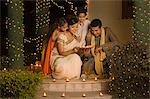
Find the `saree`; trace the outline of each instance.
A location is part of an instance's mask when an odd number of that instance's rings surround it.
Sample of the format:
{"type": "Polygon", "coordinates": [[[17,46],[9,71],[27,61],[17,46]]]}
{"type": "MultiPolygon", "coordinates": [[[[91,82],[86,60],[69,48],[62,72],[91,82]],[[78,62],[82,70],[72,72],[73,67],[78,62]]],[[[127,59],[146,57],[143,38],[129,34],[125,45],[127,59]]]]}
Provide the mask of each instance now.
{"type": "MultiPolygon", "coordinates": [[[[66,56],[63,56],[59,54],[57,47],[54,47],[53,51],[51,52],[53,53],[51,59],[52,60],[51,63],[52,74],[53,78],[58,79],[66,79],[66,78],[70,79],[74,78],[75,79],[79,79],[80,77],[82,63],[81,59],[79,55],[75,53],[70,54],[66,56]]],[[[62,43],[64,46],[64,51],[67,51],[79,46],[79,42],[75,39],[72,41],[68,43],[68,41],[67,37],[63,34],[61,34],[59,38],[61,38],[56,42],[58,43],[62,43]]]]}

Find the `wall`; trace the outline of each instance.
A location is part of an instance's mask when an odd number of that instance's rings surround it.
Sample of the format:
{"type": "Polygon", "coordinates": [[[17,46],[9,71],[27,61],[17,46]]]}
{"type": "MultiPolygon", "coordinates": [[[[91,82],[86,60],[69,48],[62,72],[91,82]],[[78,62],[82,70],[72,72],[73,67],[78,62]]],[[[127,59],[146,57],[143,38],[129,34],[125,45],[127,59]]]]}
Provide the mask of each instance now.
{"type": "Polygon", "coordinates": [[[102,20],[103,24],[103,26],[107,26],[111,27],[112,30],[117,36],[122,43],[124,43],[130,40],[131,40],[131,32],[133,31],[131,31],[133,23],[133,20],[129,19],[121,19],[122,13],[122,0],[89,0],[89,6],[88,13],[89,11],[89,16],[88,16],[91,21],[94,18],[100,18],[102,20]]]}

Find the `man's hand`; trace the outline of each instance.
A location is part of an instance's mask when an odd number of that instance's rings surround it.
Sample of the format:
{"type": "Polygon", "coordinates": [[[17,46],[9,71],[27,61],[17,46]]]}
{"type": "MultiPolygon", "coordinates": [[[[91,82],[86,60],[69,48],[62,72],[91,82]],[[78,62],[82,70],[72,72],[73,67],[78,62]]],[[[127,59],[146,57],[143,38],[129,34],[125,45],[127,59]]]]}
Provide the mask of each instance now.
{"type": "Polygon", "coordinates": [[[97,47],[99,48],[95,48],[95,53],[100,53],[102,51],[102,47],[97,47]]]}
{"type": "Polygon", "coordinates": [[[101,46],[97,49],[100,51],[102,51],[102,46],[101,46]]]}

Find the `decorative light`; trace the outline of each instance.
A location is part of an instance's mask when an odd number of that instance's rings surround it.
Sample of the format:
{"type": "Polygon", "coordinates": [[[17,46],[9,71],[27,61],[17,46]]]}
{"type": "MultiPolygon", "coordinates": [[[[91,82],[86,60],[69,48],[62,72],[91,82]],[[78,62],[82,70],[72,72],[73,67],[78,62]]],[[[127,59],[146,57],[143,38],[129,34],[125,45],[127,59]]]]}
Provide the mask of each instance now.
{"type": "Polygon", "coordinates": [[[65,93],[62,93],[61,97],[65,97],[65,93]]]}
{"type": "Polygon", "coordinates": [[[83,78],[82,81],[85,82],[87,80],[83,78]]]}
{"type": "Polygon", "coordinates": [[[96,82],[98,80],[96,76],[94,79],[96,82]]]}
{"type": "Polygon", "coordinates": [[[103,93],[101,92],[98,93],[100,94],[98,95],[103,96],[103,93]]]}
{"type": "Polygon", "coordinates": [[[82,97],[86,97],[86,94],[84,93],[83,92],[82,97]]]}
{"type": "Polygon", "coordinates": [[[69,78],[66,78],[66,82],[69,82],[70,81],[69,78]]]}
{"type": "Polygon", "coordinates": [[[7,68],[4,68],[4,72],[6,69],[7,68]]]}
{"type": "Polygon", "coordinates": [[[56,82],[56,79],[53,79],[53,82],[56,82]]]}
{"type": "Polygon", "coordinates": [[[45,91],[43,94],[43,97],[47,97],[47,95],[45,91]]]}
{"type": "Polygon", "coordinates": [[[34,65],[32,64],[30,66],[32,70],[34,67],[34,65]]]}

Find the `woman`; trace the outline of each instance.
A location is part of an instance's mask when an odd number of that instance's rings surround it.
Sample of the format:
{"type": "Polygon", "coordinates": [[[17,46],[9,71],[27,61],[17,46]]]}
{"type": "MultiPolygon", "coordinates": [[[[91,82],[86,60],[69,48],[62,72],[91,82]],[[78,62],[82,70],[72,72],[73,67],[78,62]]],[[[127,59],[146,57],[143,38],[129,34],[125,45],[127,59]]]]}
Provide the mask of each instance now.
{"type": "Polygon", "coordinates": [[[57,47],[54,48],[52,52],[53,53],[52,56],[51,66],[52,70],[52,74],[53,78],[58,79],[70,79],[74,78],[78,79],[80,77],[81,69],[82,62],[79,55],[75,53],[77,53],[79,49],[79,43],[75,36],[75,32],[76,34],[78,27],[78,23],[76,22],[78,22],[77,18],[70,18],[68,21],[68,26],[69,28],[67,32],[63,32],[58,38],[57,44],[58,43],[57,47]]]}

